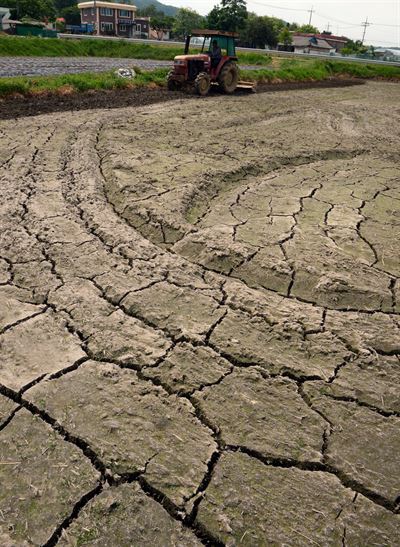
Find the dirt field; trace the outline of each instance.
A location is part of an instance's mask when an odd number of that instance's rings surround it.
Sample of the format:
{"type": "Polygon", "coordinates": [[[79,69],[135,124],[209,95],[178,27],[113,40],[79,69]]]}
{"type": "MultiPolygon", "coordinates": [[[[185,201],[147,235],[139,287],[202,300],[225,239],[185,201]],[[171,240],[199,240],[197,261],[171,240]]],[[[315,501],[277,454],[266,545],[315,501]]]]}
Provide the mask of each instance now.
{"type": "MultiPolygon", "coordinates": [[[[5,120],[48,113],[70,111],[79,111],[98,108],[105,109],[113,109],[131,106],[140,107],[157,103],[181,99],[191,100],[195,97],[194,92],[176,92],[172,94],[165,87],[139,87],[131,89],[105,90],[97,91],[91,90],[85,93],[59,94],[43,94],[23,97],[8,96],[0,98],[0,120],[5,120]]],[[[345,86],[363,85],[364,81],[359,79],[332,78],[313,82],[290,82],[257,84],[257,90],[262,93],[315,88],[325,88],[345,86]]],[[[248,95],[249,92],[237,90],[235,96],[248,95]]],[[[218,88],[212,88],[210,94],[214,96],[219,94],[218,88]]]]}
{"type": "Polygon", "coordinates": [[[363,86],[166,102],[140,108],[63,112],[0,122],[1,229],[0,251],[0,546],[221,546],[399,546],[400,527],[400,168],[398,158],[400,135],[399,84],[371,83],[363,86]]]}

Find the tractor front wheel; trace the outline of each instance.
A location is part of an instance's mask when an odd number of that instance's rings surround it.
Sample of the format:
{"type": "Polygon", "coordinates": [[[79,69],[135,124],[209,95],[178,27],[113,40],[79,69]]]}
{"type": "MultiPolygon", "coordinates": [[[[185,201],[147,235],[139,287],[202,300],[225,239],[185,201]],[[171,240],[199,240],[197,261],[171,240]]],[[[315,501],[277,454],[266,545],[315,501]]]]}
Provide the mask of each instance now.
{"type": "Polygon", "coordinates": [[[169,91],[177,91],[181,89],[181,84],[175,79],[173,71],[170,71],[167,78],[167,86],[169,91]]]}
{"type": "Polygon", "coordinates": [[[228,94],[232,94],[236,89],[238,82],[239,77],[238,68],[236,64],[232,62],[228,62],[228,63],[224,65],[222,69],[218,78],[218,83],[220,88],[224,93],[228,94]]]}
{"type": "Polygon", "coordinates": [[[211,84],[210,76],[206,73],[202,72],[197,75],[194,84],[197,95],[204,96],[208,94],[211,84]]]}

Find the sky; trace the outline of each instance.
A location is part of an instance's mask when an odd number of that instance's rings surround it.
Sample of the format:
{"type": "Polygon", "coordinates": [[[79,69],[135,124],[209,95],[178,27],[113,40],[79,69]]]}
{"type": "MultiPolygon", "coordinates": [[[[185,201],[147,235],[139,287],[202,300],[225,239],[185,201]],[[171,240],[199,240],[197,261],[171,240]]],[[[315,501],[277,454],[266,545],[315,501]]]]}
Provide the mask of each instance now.
{"type": "MultiPolygon", "coordinates": [[[[333,1],[325,0],[310,0],[309,2],[301,0],[257,0],[253,1],[247,0],[247,9],[261,15],[265,15],[277,17],[289,22],[296,22],[300,24],[308,24],[311,14],[311,23],[321,30],[329,30],[334,34],[343,35],[353,40],[362,40],[364,28],[361,24],[366,21],[370,23],[366,28],[364,44],[386,47],[400,47],[400,0],[382,0],[376,1],[360,0],[356,1],[342,0],[333,1]],[[310,14],[311,9],[315,10],[310,14]]],[[[205,16],[220,1],[216,0],[162,0],[164,3],[178,7],[188,7],[195,10],[205,16]]]]}

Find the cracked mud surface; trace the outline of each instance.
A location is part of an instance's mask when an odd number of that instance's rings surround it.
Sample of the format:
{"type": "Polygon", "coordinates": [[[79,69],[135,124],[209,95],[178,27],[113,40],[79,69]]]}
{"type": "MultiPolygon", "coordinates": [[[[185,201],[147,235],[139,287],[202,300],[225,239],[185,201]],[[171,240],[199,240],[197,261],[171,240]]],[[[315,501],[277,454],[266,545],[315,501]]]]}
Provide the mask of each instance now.
{"type": "Polygon", "coordinates": [[[270,95],[176,101],[138,109],[52,114],[0,123],[1,230],[0,239],[0,544],[10,546],[269,545],[396,546],[400,536],[400,193],[398,84],[370,83],[362,87],[293,91],[270,95]]]}

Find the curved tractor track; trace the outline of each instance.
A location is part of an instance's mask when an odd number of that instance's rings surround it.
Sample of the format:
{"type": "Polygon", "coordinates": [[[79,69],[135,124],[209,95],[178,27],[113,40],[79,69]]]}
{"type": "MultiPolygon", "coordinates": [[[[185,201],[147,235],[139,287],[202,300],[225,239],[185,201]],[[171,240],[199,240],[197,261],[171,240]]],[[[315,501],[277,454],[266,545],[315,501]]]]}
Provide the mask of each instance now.
{"type": "Polygon", "coordinates": [[[400,486],[400,259],[399,86],[388,83],[373,83],[357,88],[297,91],[279,94],[173,102],[140,109],[54,114],[0,123],[1,215],[0,252],[0,544],[5,545],[172,545],[338,545],[398,545],[400,486]]]}

